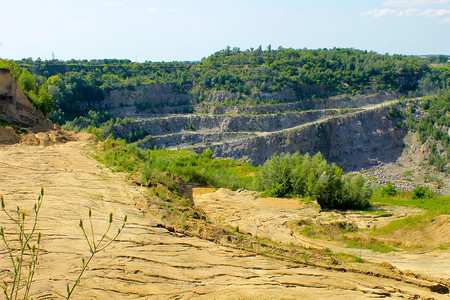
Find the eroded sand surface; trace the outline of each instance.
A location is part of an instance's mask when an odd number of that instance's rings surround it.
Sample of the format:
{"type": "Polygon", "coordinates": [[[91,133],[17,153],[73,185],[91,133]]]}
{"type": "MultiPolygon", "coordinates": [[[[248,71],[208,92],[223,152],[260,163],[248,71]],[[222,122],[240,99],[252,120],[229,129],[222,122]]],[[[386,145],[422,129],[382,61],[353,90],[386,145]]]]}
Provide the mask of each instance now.
{"type": "MultiPolygon", "coordinates": [[[[37,299],[47,299],[60,298],[64,293],[66,284],[75,280],[81,265],[81,258],[88,255],[88,249],[78,226],[80,217],[86,220],[89,208],[93,209],[94,227],[101,230],[106,227],[109,211],[113,212],[117,219],[114,224],[118,226],[123,215],[128,214],[128,223],[118,242],[113,243],[108,249],[95,257],[75,293],[74,299],[141,299],[152,298],[257,299],[318,299],[328,297],[334,299],[360,299],[390,296],[394,298],[431,297],[437,299],[446,297],[414,284],[348,272],[341,272],[291,263],[221,246],[211,242],[170,232],[157,226],[157,220],[145,212],[145,189],[128,183],[121,174],[111,173],[108,169],[100,167],[93,159],[87,158],[83,152],[84,143],[76,141],[50,146],[0,145],[0,193],[4,196],[7,208],[12,209],[18,205],[30,212],[42,185],[45,189],[45,198],[40,217],[39,229],[42,233],[42,253],[31,294],[37,299]]],[[[4,247],[0,245],[0,281],[6,280],[10,266],[4,247]]],[[[4,215],[0,214],[0,223],[8,234],[12,230],[4,215]]]]}
{"type": "MultiPolygon", "coordinates": [[[[450,250],[421,250],[406,252],[396,252],[382,253],[365,250],[346,248],[335,242],[307,237],[292,230],[288,225],[291,220],[315,220],[321,222],[332,222],[341,221],[350,222],[360,228],[370,228],[374,226],[382,227],[392,221],[413,214],[421,213],[420,210],[402,207],[390,207],[386,214],[381,216],[373,215],[366,215],[349,212],[345,213],[327,212],[321,211],[317,205],[299,204],[298,199],[255,198],[256,193],[243,190],[234,192],[226,189],[217,190],[197,188],[193,192],[195,204],[204,210],[212,221],[223,226],[239,227],[240,231],[286,244],[293,244],[317,248],[328,248],[336,252],[343,252],[356,255],[368,260],[379,263],[387,262],[404,271],[411,271],[416,273],[449,281],[450,277],[450,250]]],[[[428,230],[416,233],[417,237],[410,234],[403,236],[399,232],[395,238],[430,244],[436,247],[449,241],[450,235],[449,225],[450,219],[446,215],[436,218],[428,230]],[[439,223],[440,227],[436,227],[434,223],[439,223]]]]}

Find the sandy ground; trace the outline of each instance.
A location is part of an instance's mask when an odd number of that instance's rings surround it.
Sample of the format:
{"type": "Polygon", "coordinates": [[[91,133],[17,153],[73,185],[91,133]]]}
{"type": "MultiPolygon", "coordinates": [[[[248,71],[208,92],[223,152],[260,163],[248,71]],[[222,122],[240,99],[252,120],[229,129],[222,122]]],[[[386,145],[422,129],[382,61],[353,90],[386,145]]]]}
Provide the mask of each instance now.
{"type": "MultiPolygon", "coordinates": [[[[377,263],[387,262],[404,271],[410,271],[428,276],[446,280],[450,280],[450,250],[424,250],[409,252],[396,252],[382,253],[366,250],[346,248],[332,241],[310,238],[293,231],[288,225],[291,220],[346,221],[353,223],[360,228],[369,228],[375,226],[379,228],[394,220],[421,212],[414,209],[392,207],[386,216],[366,215],[355,213],[341,213],[321,211],[318,206],[306,204],[300,204],[298,199],[254,198],[256,193],[247,191],[239,191],[235,192],[225,189],[213,190],[215,189],[194,189],[194,201],[197,206],[203,209],[212,221],[223,226],[239,227],[240,231],[286,244],[290,243],[307,247],[328,248],[336,252],[342,252],[352,254],[377,263]]],[[[436,238],[439,242],[450,241],[450,217],[442,216],[433,223],[441,226],[431,226],[429,230],[422,233],[417,233],[416,239],[410,232],[404,238],[421,242],[425,242],[431,238],[436,238]]]]}
{"type": "MultiPolygon", "coordinates": [[[[157,226],[157,220],[146,212],[146,189],[130,184],[122,174],[112,173],[84,154],[85,142],[74,141],[50,146],[0,145],[0,193],[4,196],[7,209],[12,210],[17,204],[30,213],[42,185],[45,189],[45,197],[39,220],[39,229],[42,233],[42,252],[31,294],[37,299],[50,299],[61,298],[65,293],[67,283],[73,283],[81,267],[81,258],[88,256],[89,252],[78,225],[80,218],[87,219],[89,207],[93,210],[94,228],[100,231],[106,229],[109,212],[113,212],[116,218],[113,226],[119,226],[121,217],[128,214],[128,223],[118,241],[95,257],[75,293],[73,299],[175,299],[190,298],[213,299],[319,299],[327,298],[340,299],[364,299],[381,297],[406,298],[420,297],[424,298],[447,299],[446,297],[414,284],[395,280],[348,272],[341,272],[291,263],[221,246],[211,242],[170,232],[157,226]]],[[[10,265],[4,246],[0,244],[0,281],[8,280],[10,265]]],[[[4,227],[8,239],[14,239],[12,226],[1,212],[0,225],[4,227]]],[[[296,210],[291,207],[285,209],[296,210]]]]}

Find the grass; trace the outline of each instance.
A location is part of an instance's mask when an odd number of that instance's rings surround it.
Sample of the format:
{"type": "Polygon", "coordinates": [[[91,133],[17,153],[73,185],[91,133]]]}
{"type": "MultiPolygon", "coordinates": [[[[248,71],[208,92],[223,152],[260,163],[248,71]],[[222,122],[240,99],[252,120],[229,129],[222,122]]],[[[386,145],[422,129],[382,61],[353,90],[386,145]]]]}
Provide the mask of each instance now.
{"type": "MultiPolygon", "coordinates": [[[[316,238],[332,240],[344,243],[346,247],[352,248],[367,249],[383,253],[394,251],[398,251],[397,245],[392,245],[391,242],[384,242],[374,236],[388,235],[403,228],[419,230],[424,226],[434,220],[437,216],[442,215],[450,214],[450,196],[432,198],[430,199],[412,199],[412,192],[401,192],[396,196],[382,196],[380,191],[376,191],[371,199],[372,208],[364,211],[359,211],[360,214],[365,214],[378,216],[389,213],[383,210],[376,209],[377,206],[402,206],[421,209],[423,212],[390,222],[388,225],[380,228],[375,227],[371,229],[363,230],[359,230],[350,226],[344,226],[345,224],[341,222],[317,224],[307,220],[301,220],[291,224],[299,233],[311,238],[316,238]]],[[[322,220],[326,222],[331,220],[322,220]]]]}
{"type": "Polygon", "coordinates": [[[107,167],[114,171],[123,172],[135,183],[148,187],[149,195],[154,196],[157,207],[164,210],[165,220],[172,225],[176,223],[184,229],[190,225],[185,221],[204,218],[203,213],[196,209],[189,197],[180,185],[180,178],[187,182],[197,182],[218,187],[234,189],[240,188],[247,183],[247,185],[252,184],[254,175],[248,176],[256,170],[246,163],[214,159],[210,150],[200,154],[185,150],[177,151],[142,149],[133,144],[128,144],[123,140],[110,137],[99,144],[92,156],[107,167]]]}
{"type": "Polygon", "coordinates": [[[254,182],[254,175],[258,169],[245,162],[226,159],[216,159],[212,158],[212,153],[208,148],[201,154],[185,150],[160,150],[142,149],[132,144],[126,144],[124,140],[108,138],[99,146],[99,151],[95,157],[104,164],[116,171],[129,173],[132,175],[139,176],[138,181],[154,185],[160,182],[173,186],[173,180],[168,177],[166,172],[170,173],[178,177],[187,182],[194,182],[219,188],[228,188],[234,190],[241,188],[252,189],[254,182]]]}
{"type": "Polygon", "coordinates": [[[397,251],[397,249],[390,246],[385,243],[378,241],[374,239],[371,239],[367,241],[361,240],[355,239],[357,240],[347,240],[346,243],[346,247],[348,248],[367,249],[378,252],[383,253],[387,253],[393,251],[397,251]]]}
{"type": "Polygon", "coordinates": [[[427,199],[414,199],[408,196],[408,194],[403,192],[398,197],[379,197],[371,199],[372,205],[402,206],[421,209],[425,211],[420,214],[408,216],[408,217],[393,221],[388,225],[384,227],[375,229],[373,233],[375,235],[389,234],[403,228],[407,228],[411,229],[415,228],[419,229],[426,224],[432,222],[437,216],[442,215],[450,214],[450,196],[444,196],[427,199]]]}
{"type": "Polygon", "coordinates": [[[441,250],[447,250],[450,248],[446,245],[439,245],[437,248],[441,250]]]}
{"type": "MultiPolygon", "coordinates": [[[[163,200],[168,210],[176,212],[181,206],[186,207],[190,205],[177,190],[177,179],[169,174],[173,174],[187,182],[196,182],[211,186],[229,188],[234,190],[240,188],[252,189],[254,181],[254,175],[260,170],[242,161],[235,161],[224,159],[214,159],[212,153],[209,149],[200,154],[185,150],[170,151],[165,149],[155,150],[139,148],[120,139],[115,140],[111,137],[101,143],[95,156],[98,160],[115,171],[125,172],[137,182],[149,187],[152,194],[163,200]]],[[[373,236],[387,234],[394,232],[402,228],[416,228],[433,220],[437,215],[450,214],[449,197],[441,197],[429,199],[411,199],[411,192],[401,192],[396,196],[382,196],[381,191],[375,191],[370,201],[372,206],[403,206],[423,209],[424,213],[397,220],[384,227],[363,232],[373,236]]],[[[388,252],[396,249],[374,238],[362,238],[355,235],[356,228],[334,224],[325,224],[321,226],[307,222],[295,226],[300,233],[308,237],[330,239],[345,243],[347,247],[353,247],[381,252],[388,252]]],[[[361,214],[380,215],[387,214],[382,210],[372,209],[361,211],[361,214]]],[[[193,217],[194,212],[185,214],[185,220],[193,217]]],[[[239,228],[234,228],[234,232],[239,232],[239,228]]]]}
{"type": "Polygon", "coordinates": [[[450,214],[450,196],[442,196],[429,199],[414,199],[409,197],[410,193],[401,192],[398,197],[373,197],[371,200],[371,204],[374,206],[380,205],[395,206],[404,206],[423,209],[433,216],[445,214],[450,214]]]}
{"type": "Polygon", "coordinates": [[[306,236],[309,237],[314,238],[318,238],[318,236],[317,229],[311,224],[307,224],[309,225],[305,225],[301,226],[303,227],[300,231],[301,234],[306,236]]]}
{"type": "Polygon", "coordinates": [[[413,176],[414,172],[415,171],[409,170],[407,172],[406,170],[403,174],[406,176],[413,176]]]}
{"type": "Polygon", "coordinates": [[[358,211],[358,213],[365,215],[370,215],[379,216],[383,215],[390,214],[390,213],[380,209],[377,209],[373,207],[372,207],[368,209],[363,211],[358,211]]]}

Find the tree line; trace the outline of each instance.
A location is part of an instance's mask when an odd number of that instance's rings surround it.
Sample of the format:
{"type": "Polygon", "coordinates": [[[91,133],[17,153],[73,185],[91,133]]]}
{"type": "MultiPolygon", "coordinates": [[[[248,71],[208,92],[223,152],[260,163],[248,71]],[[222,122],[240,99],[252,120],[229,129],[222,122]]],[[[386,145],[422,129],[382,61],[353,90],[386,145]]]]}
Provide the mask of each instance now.
{"type": "Polygon", "coordinates": [[[257,105],[275,101],[270,95],[287,88],[295,92],[296,97],[287,99],[279,96],[276,101],[280,102],[319,98],[344,93],[354,93],[365,90],[386,91],[394,91],[405,94],[425,94],[434,93],[450,88],[449,66],[432,66],[431,62],[444,60],[439,56],[426,58],[398,55],[379,54],[375,52],[352,49],[303,49],[279,48],[274,50],[269,47],[264,50],[260,47],[242,51],[238,48],[228,47],[196,62],[152,62],[148,61],[141,63],[118,59],[47,61],[27,59],[16,61],[17,65],[24,68],[32,74],[38,86],[43,85],[51,96],[55,104],[52,120],[60,123],[88,113],[92,103],[100,102],[112,89],[135,89],[142,85],[154,83],[170,83],[176,93],[190,93],[193,104],[206,101],[208,93],[214,90],[226,91],[234,95],[233,104],[240,105],[250,104],[257,105]]]}

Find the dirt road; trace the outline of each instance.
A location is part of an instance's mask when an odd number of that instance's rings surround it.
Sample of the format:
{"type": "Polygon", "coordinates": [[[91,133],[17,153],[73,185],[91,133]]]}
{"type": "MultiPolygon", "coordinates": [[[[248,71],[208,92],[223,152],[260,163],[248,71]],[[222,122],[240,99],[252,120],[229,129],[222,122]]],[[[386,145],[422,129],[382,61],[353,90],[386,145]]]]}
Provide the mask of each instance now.
{"type": "MultiPolygon", "coordinates": [[[[39,229],[42,233],[42,253],[31,294],[37,299],[49,299],[60,298],[64,295],[67,283],[73,283],[81,267],[81,258],[90,254],[78,225],[80,217],[86,220],[89,208],[93,209],[94,227],[102,232],[107,225],[109,211],[117,217],[114,224],[118,226],[123,215],[128,214],[128,222],[122,236],[104,252],[95,257],[75,293],[74,299],[139,299],[156,298],[160,299],[187,298],[220,299],[317,299],[329,297],[336,299],[362,299],[378,297],[409,298],[418,297],[439,299],[444,297],[416,284],[348,272],[341,272],[291,263],[221,246],[211,242],[170,232],[157,226],[157,220],[146,212],[146,190],[129,183],[122,174],[113,173],[85,155],[85,142],[77,141],[51,146],[0,145],[0,193],[4,196],[7,208],[12,209],[19,205],[27,211],[31,210],[42,185],[46,193],[40,217],[39,229]]],[[[5,248],[0,245],[0,281],[8,279],[10,267],[5,248]]],[[[12,227],[6,220],[4,214],[0,214],[0,225],[5,227],[8,238],[12,238],[12,227]]]]}

